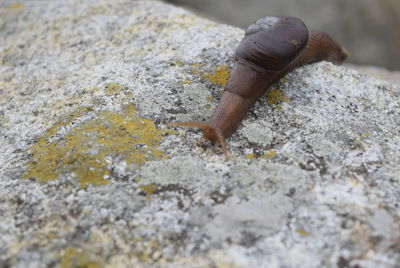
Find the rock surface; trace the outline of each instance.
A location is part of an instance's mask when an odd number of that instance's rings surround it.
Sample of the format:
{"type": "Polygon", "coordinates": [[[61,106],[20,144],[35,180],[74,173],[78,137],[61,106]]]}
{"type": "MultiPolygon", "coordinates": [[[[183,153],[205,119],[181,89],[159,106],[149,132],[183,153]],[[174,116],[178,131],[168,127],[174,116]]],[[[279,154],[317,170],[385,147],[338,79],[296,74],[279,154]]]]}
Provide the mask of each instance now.
{"type": "Polygon", "coordinates": [[[192,129],[166,128],[167,121],[203,120],[209,117],[217,102],[233,63],[232,54],[243,33],[240,29],[204,20],[182,9],[156,2],[108,1],[93,1],[1,3],[0,19],[0,267],[197,267],[305,267],[398,267],[400,260],[400,88],[351,70],[324,62],[300,68],[289,74],[273,87],[267,97],[263,96],[228,142],[231,159],[225,163],[220,149],[206,142],[195,144],[201,133],[192,129]]]}
{"type": "Polygon", "coordinates": [[[353,64],[346,64],[347,67],[354,69],[358,71],[380,79],[386,81],[387,81],[398,86],[400,86],[400,71],[390,71],[384,68],[379,67],[375,66],[355,65],[353,64]]]}

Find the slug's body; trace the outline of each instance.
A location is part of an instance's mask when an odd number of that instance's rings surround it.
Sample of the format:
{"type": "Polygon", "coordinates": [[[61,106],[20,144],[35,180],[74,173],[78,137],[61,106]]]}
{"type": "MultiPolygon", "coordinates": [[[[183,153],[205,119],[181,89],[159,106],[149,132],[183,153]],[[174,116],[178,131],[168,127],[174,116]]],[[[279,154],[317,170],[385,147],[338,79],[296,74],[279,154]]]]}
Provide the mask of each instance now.
{"type": "Polygon", "coordinates": [[[301,20],[291,17],[281,18],[264,18],[249,26],[245,33],[245,37],[239,44],[235,52],[235,63],[222,96],[209,121],[201,122],[190,122],[172,123],[172,125],[181,126],[198,127],[204,131],[203,137],[215,143],[220,143],[227,158],[227,149],[225,141],[238,127],[251,107],[261,95],[265,94],[270,86],[290,71],[302,65],[323,60],[327,60],[337,64],[341,64],[348,55],[345,49],[339,46],[325,33],[314,31],[309,32],[307,28],[301,20]]]}

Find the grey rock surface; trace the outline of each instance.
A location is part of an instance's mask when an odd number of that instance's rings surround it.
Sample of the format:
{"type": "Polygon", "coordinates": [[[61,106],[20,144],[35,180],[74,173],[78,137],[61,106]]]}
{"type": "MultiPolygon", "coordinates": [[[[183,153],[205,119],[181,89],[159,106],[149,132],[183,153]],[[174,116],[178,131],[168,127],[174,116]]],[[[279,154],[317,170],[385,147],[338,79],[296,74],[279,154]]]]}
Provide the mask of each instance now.
{"type": "Polygon", "coordinates": [[[353,64],[346,64],[347,67],[354,69],[362,73],[378,78],[382,80],[387,81],[398,86],[400,86],[400,71],[390,71],[384,68],[383,68],[376,66],[355,65],[353,64]]]}
{"type": "Polygon", "coordinates": [[[300,263],[304,267],[398,267],[400,260],[400,87],[327,62],[302,67],[287,75],[257,102],[240,127],[228,141],[230,161],[224,161],[220,148],[207,142],[195,143],[201,134],[198,130],[166,127],[166,122],[207,119],[216,105],[233,62],[233,51],[243,35],[242,30],[198,17],[182,9],[157,2],[111,1],[93,1],[2,3],[0,15],[0,267],[298,267],[300,263]]]}

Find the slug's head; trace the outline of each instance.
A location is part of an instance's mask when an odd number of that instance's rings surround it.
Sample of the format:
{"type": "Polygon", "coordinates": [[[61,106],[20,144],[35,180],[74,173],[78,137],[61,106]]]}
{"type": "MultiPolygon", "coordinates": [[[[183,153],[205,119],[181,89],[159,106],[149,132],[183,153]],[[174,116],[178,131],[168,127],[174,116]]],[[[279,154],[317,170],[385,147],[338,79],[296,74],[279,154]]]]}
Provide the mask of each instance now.
{"type": "Polygon", "coordinates": [[[330,61],[335,64],[338,65],[342,64],[350,55],[350,53],[346,48],[337,45],[335,49],[336,49],[336,51],[329,54],[326,60],[329,61],[330,61]]]}

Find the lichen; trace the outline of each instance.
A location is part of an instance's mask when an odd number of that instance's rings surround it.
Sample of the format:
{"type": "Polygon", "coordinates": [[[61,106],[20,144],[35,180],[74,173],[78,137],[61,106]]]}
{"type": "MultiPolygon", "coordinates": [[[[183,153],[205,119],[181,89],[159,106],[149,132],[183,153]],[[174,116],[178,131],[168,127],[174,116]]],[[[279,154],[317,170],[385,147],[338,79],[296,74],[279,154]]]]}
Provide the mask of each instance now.
{"type": "Polygon", "coordinates": [[[7,10],[19,10],[23,8],[23,4],[21,3],[15,2],[17,3],[10,4],[7,6],[7,10]]]}
{"type": "Polygon", "coordinates": [[[276,151],[271,150],[266,152],[265,153],[265,154],[259,157],[262,158],[272,158],[277,155],[276,151]]]}
{"type": "Polygon", "coordinates": [[[178,66],[179,67],[184,66],[184,62],[180,61],[176,61],[172,64],[178,66]]]}
{"type": "Polygon", "coordinates": [[[296,232],[301,235],[304,236],[309,236],[310,234],[310,233],[302,229],[296,229],[296,232]]]}
{"type": "Polygon", "coordinates": [[[103,260],[98,257],[94,257],[89,255],[88,253],[81,249],[71,248],[66,248],[61,259],[60,266],[60,268],[73,268],[77,267],[88,268],[96,268],[105,267],[104,262],[103,260]]]}
{"type": "Polygon", "coordinates": [[[63,174],[69,174],[78,180],[81,187],[85,187],[89,184],[98,185],[109,184],[111,175],[109,159],[116,159],[125,161],[130,166],[137,167],[150,160],[166,159],[166,155],[157,148],[163,132],[158,130],[152,120],[139,117],[136,113],[133,105],[128,105],[122,113],[104,111],[97,113],[93,119],[80,122],[60,138],[56,137],[60,130],[75,123],[89,109],[81,109],[72,113],[52,126],[29,150],[32,157],[22,178],[35,178],[41,182],[45,182],[57,179],[63,174]]]}
{"type": "MultiPolygon", "coordinates": [[[[220,86],[225,87],[227,81],[230,74],[230,69],[228,65],[221,65],[217,66],[210,71],[210,70],[205,71],[206,64],[204,63],[191,63],[190,66],[191,70],[190,71],[192,75],[195,75],[203,79],[207,80],[216,85],[220,86]]],[[[184,79],[186,80],[178,81],[178,83],[182,85],[185,84],[193,84],[193,81],[189,79],[184,79]]],[[[172,64],[177,66],[180,67],[184,65],[184,63],[180,61],[177,61],[172,63],[172,64]]]]}
{"type": "Polygon", "coordinates": [[[150,237],[145,239],[141,237],[133,237],[132,241],[134,245],[134,250],[130,253],[136,256],[137,256],[140,261],[146,263],[153,263],[157,261],[158,259],[162,257],[162,254],[159,249],[160,245],[155,238],[150,237]]]}
{"type": "Polygon", "coordinates": [[[189,80],[185,80],[177,82],[182,85],[185,84],[191,84],[189,85],[193,84],[193,81],[189,80]]]}
{"type": "Polygon", "coordinates": [[[276,105],[282,102],[285,102],[289,100],[288,98],[284,97],[281,91],[282,90],[276,89],[271,89],[267,94],[267,103],[270,105],[276,105]]]}
{"type": "Polygon", "coordinates": [[[216,100],[215,99],[212,95],[208,95],[206,98],[208,102],[212,102],[216,100]]]}
{"type": "Polygon", "coordinates": [[[158,188],[158,186],[153,184],[148,184],[144,185],[140,185],[139,188],[141,190],[147,194],[150,195],[156,192],[158,188]]]}
{"type": "Polygon", "coordinates": [[[219,65],[215,70],[210,73],[208,73],[206,72],[201,74],[201,77],[210,81],[211,83],[222,86],[224,87],[226,84],[230,73],[229,66],[225,65],[219,65]]]}
{"type": "Polygon", "coordinates": [[[112,82],[111,82],[109,83],[105,86],[105,88],[107,93],[109,94],[113,94],[117,92],[122,90],[124,87],[116,83],[112,82]]]}
{"type": "Polygon", "coordinates": [[[247,155],[246,153],[246,158],[249,159],[253,159],[254,158],[254,154],[252,153],[248,153],[247,155]]]}

